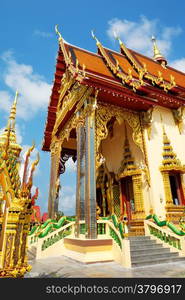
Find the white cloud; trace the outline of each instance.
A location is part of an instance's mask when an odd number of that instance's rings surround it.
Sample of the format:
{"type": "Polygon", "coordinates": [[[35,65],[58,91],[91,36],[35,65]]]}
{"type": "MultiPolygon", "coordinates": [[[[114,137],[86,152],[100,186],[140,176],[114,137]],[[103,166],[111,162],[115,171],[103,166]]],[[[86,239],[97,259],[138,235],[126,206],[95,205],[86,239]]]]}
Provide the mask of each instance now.
{"type": "Polygon", "coordinates": [[[65,163],[66,171],[67,173],[76,172],[76,161],[74,164],[74,162],[71,157],[70,157],[68,161],[65,163]]]}
{"type": "Polygon", "coordinates": [[[59,210],[63,211],[65,215],[74,215],[75,213],[76,200],[75,187],[69,186],[62,186],[59,201],[59,210]]]}
{"type": "Polygon", "coordinates": [[[172,39],[175,36],[179,35],[182,31],[180,27],[161,27],[158,19],[150,20],[146,16],[141,16],[138,22],[131,21],[125,20],[127,19],[122,20],[115,18],[108,22],[109,29],[108,27],[107,33],[110,38],[115,40],[114,33],[116,33],[125,43],[127,47],[149,56],[152,57],[153,53],[152,48],[151,37],[152,35],[156,36],[158,45],[160,49],[162,54],[166,56],[169,55],[171,49],[172,39]]]}
{"type": "Polygon", "coordinates": [[[181,71],[185,73],[185,58],[180,58],[182,59],[178,59],[176,60],[171,62],[170,65],[171,66],[176,69],[181,71]]]}
{"type": "MultiPolygon", "coordinates": [[[[11,52],[7,50],[1,57],[5,64],[5,69],[2,76],[4,82],[9,89],[15,94],[15,91],[18,90],[20,94],[18,101],[17,110],[17,115],[25,120],[31,117],[39,111],[39,110],[46,109],[49,101],[49,97],[51,93],[51,85],[49,85],[41,75],[34,73],[32,66],[30,65],[21,64],[17,63],[11,52]]],[[[3,90],[4,91],[0,91],[0,108],[6,112],[9,112],[14,96],[8,92],[3,90]]]]}
{"type": "Polygon", "coordinates": [[[33,34],[37,36],[39,36],[43,38],[52,38],[54,36],[53,33],[41,31],[39,30],[35,30],[33,34]]]}

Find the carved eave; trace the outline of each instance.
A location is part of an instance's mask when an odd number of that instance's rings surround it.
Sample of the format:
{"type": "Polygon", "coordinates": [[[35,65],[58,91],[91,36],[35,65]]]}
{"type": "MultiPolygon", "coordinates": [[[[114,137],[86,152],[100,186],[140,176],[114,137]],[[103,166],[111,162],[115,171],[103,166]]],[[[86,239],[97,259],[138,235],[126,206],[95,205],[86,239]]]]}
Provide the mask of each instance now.
{"type": "Polygon", "coordinates": [[[145,80],[150,82],[151,84],[161,88],[166,92],[176,87],[176,84],[174,76],[170,75],[169,76],[169,80],[168,82],[164,80],[162,75],[161,71],[158,71],[158,76],[155,76],[149,72],[148,72],[146,64],[142,65],[134,56],[129,49],[125,46],[123,42],[118,38],[120,46],[120,50],[122,54],[126,56],[128,60],[131,64],[134,69],[135,69],[139,76],[140,80],[145,80]]]}
{"type": "MultiPolygon", "coordinates": [[[[76,81],[73,85],[69,85],[69,87],[66,91],[66,93],[63,93],[63,89],[64,89],[66,88],[64,83],[63,87],[60,92],[61,93],[65,95],[63,98],[59,96],[59,105],[56,114],[56,119],[52,134],[52,136],[55,136],[61,129],[65,123],[65,120],[69,119],[71,115],[75,112],[77,106],[83,105],[84,100],[90,96],[93,90],[93,89],[85,85],[83,85],[76,81]]],[[[68,84],[68,82],[65,83],[68,84]]]]}
{"type": "Polygon", "coordinates": [[[98,53],[101,55],[105,62],[107,67],[108,67],[114,76],[119,79],[124,86],[131,87],[135,93],[144,83],[142,79],[143,78],[135,78],[133,77],[131,68],[130,67],[127,71],[127,73],[123,72],[123,71],[117,59],[115,62],[112,61],[109,56],[107,52],[107,51],[97,39],[94,35],[93,37],[95,38],[97,47],[98,47],[98,53]]]}
{"type": "Polygon", "coordinates": [[[77,58],[75,62],[73,61],[71,53],[68,48],[68,44],[65,42],[60,33],[58,30],[58,26],[56,25],[55,29],[57,34],[59,35],[58,40],[61,52],[62,52],[66,66],[68,70],[77,81],[81,82],[85,76],[85,65],[81,66],[80,65],[77,58]]]}
{"type": "Polygon", "coordinates": [[[183,125],[184,113],[184,106],[180,106],[180,107],[176,109],[172,109],[172,112],[175,124],[178,126],[179,132],[181,134],[183,129],[183,125]]]}

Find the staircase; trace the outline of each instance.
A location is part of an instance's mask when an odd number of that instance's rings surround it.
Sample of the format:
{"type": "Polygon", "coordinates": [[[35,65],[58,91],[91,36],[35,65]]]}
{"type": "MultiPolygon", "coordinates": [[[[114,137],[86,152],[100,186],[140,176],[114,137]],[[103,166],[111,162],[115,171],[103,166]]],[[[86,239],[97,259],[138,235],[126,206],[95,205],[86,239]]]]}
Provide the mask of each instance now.
{"type": "Polygon", "coordinates": [[[130,242],[131,258],[131,266],[134,267],[141,267],[147,265],[151,265],[164,263],[175,262],[185,260],[185,257],[181,257],[178,252],[171,252],[169,248],[165,247],[161,246],[163,245],[156,242],[156,241],[147,236],[136,236],[134,237],[129,237],[130,242]]]}

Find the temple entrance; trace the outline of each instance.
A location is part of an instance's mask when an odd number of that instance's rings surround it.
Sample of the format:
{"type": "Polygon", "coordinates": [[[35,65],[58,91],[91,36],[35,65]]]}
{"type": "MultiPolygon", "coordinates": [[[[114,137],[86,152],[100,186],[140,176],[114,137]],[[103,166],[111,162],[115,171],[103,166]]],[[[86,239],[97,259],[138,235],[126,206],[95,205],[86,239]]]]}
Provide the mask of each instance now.
{"type": "Polygon", "coordinates": [[[125,206],[126,206],[126,211],[128,219],[128,222],[129,224],[132,219],[132,214],[134,211],[135,210],[134,205],[134,196],[133,187],[132,176],[128,176],[126,177],[121,179],[121,193],[122,203],[123,211],[125,206]]]}
{"type": "Polygon", "coordinates": [[[172,173],[169,175],[171,191],[172,195],[173,204],[176,205],[183,205],[185,204],[183,192],[182,187],[180,175],[179,173],[172,173]]]}

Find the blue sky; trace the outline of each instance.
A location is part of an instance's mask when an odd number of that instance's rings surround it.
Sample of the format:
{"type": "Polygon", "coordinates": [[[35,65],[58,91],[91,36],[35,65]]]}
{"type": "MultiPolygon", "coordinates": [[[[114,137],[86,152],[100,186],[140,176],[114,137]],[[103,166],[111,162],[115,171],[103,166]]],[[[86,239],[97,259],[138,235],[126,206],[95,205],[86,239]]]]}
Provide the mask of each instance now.
{"type": "MultiPolygon", "coordinates": [[[[17,137],[23,148],[23,154],[34,139],[36,147],[31,159],[33,161],[38,150],[41,157],[39,166],[34,178],[34,185],[39,187],[40,194],[37,204],[41,206],[43,212],[47,210],[47,205],[49,185],[50,161],[50,153],[42,152],[41,149],[49,99],[54,74],[58,44],[54,29],[55,24],[59,24],[59,28],[65,40],[80,47],[96,52],[95,42],[89,33],[93,28],[97,36],[104,45],[115,50],[119,49],[118,44],[113,37],[113,31],[116,31],[127,46],[152,57],[152,46],[150,38],[153,34],[157,37],[159,47],[167,59],[169,64],[185,72],[185,20],[184,16],[185,4],[184,0],[172,1],[142,1],[104,0],[84,1],[40,0],[34,1],[11,0],[1,1],[0,12],[0,128],[3,128],[6,124],[8,114],[16,88],[20,93],[17,118],[17,137]]],[[[61,175],[61,184],[62,188],[60,204],[60,208],[66,214],[74,214],[75,204],[75,166],[70,160],[65,175],[61,175]]]]}

